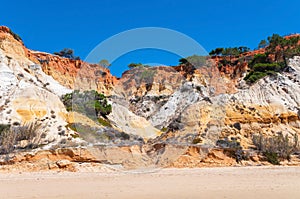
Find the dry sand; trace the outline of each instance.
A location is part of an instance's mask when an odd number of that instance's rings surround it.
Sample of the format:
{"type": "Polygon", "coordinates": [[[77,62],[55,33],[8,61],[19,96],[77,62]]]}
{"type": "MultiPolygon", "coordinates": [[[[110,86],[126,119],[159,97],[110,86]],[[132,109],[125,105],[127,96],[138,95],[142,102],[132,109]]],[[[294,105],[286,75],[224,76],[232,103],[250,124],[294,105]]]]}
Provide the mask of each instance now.
{"type": "Polygon", "coordinates": [[[128,198],[132,199],[137,198],[181,198],[229,198],[252,198],[250,199],[265,198],[271,199],[278,198],[300,198],[300,167],[229,167],[225,168],[210,168],[188,169],[172,169],[150,170],[146,172],[142,172],[138,171],[134,172],[78,172],[76,173],[66,172],[14,173],[0,173],[0,198],[68,198],[72,199],[83,198],[128,198]]]}

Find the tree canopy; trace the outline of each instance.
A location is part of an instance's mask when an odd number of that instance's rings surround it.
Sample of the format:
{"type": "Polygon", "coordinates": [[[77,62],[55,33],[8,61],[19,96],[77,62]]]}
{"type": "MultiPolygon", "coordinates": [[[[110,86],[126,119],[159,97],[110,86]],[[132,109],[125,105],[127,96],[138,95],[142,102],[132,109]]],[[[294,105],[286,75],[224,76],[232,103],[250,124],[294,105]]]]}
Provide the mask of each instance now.
{"type": "Polygon", "coordinates": [[[258,47],[262,48],[266,48],[264,54],[256,54],[253,58],[249,63],[249,66],[251,70],[244,79],[250,84],[254,83],[260,79],[266,76],[271,75],[275,75],[280,72],[284,71],[288,66],[287,59],[300,54],[300,44],[299,46],[300,36],[283,37],[277,34],[274,34],[266,39],[269,41],[263,40],[259,43],[258,47]]]}
{"type": "Polygon", "coordinates": [[[99,65],[104,67],[107,68],[111,65],[108,60],[104,59],[103,59],[99,61],[99,65]]]}
{"type": "Polygon", "coordinates": [[[243,53],[250,51],[250,48],[243,46],[239,46],[241,47],[235,47],[231,48],[233,47],[225,48],[217,48],[213,50],[209,53],[209,55],[214,56],[238,56],[243,53]]]}
{"type": "Polygon", "coordinates": [[[65,48],[59,52],[54,52],[54,54],[62,57],[71,59],[76,60],[80,60],[80,57],[76,56],[74,56],[74,50],[69,48],[65,48]]]}
{"type": "Polygon", "coordinates": [[[143,65],[142,63],[131,63],[129,64],[128,65],[128,66],[130,69],[135,68],[140,66],[144,66],[143,65]]]}
{"type": "Polygon", "coordinates": [[[267,41],[265,40],[261,40],[258,46],[259,49],[264,48],[268,45],[267,41]]]}

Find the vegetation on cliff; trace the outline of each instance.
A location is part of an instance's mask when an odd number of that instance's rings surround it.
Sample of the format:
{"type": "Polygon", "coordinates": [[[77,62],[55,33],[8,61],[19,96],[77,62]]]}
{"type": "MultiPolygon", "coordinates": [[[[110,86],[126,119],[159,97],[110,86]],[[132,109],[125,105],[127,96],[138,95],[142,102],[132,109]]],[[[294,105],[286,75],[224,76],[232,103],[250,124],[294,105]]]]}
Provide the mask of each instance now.
{"type": "Polygon", "coordinates": [[[101,94],[94,90],[81,92],[77,90],[76,90],[71,93],[62,96],[62,101],[66,107],[67,111],[75,111],[83,114],[87,116],[92,119],[96,119],[101,116],[105,118],[110,112],[111,114],[112,108],[111,104],[108,104],[107,98],[102,94],[101,94]]]}
{"type": "Polygon", "coordinates": [[[99,65],[106,68],[110,67],[111,65],[109,61],[105,59],[103,59],[99,61],[99,65]]]}
{"type": "Polygon", "coordinates": [[[131,69],[135,68],[148,67],[152,67],[150,65],[146,65],[141,63],[132,63],[128,64],[128,67],[131,69]]]}
{"type": "MultiPolygon", "coordinates": [[[[258,47],[263,53],[251,55],[250,50],[248,47],[240,46],[242,47],[224,48],[217,48],[211,51],[209,55],[214,57],[219,55],[218,65],[219,67],[226,66],[234,66],[238,64],[247,62],[250,70],[244,79],[245,79],[248,84],[252,84],[262,78],[266,76],[276,75],[278,73],[285,71],[288,67],[288,59],[300,54],[300,35],[292,35],[283,37],[277,34],[272,34],[274,35],[268,37],[267,40],[262,40],[258,45],[258,47]]],[[[183,59],[180,61],[188,61],[187,59],[183,59]]]]}
{"type": "Polygon", "coordinates": [[[267,161],[275,165],[278,165],[281,160],[289,160],[291,159],[291,155],[299,150],[299,143],[298,136],[299,135],[295,134],[292,140],[286,133],[285,137],[282,132],[277,135],[273,136],[266,136],[261,134],[255,135],[253,137],[253,143],[256,147],[259,152],[266,157],[267,161]]]}
{"type": "Polygon", "coordinates": [[[59,56],[61,57],[68,58],[74,60],[80,60],[80,57],[79,56],[75,56],[74,54],[74,50],[67,48],[64,49],[59,52],[54,52],[54,54],[59,56]]]}
{"type": "Polygon", "coordinates": [[[241,47],[235,47],[231,48],[233,47],[227,48],[216,48],[216,49],[211,51],[209,54],[209,55],[214,56],[238,56],[243,53],[249,52],[250,50],[250,48],[243,46],[239,46],[241,47]]]}
{"type": "Polygon", "coordinates": [[[300,37],[298,36],[286,37],[282,37],[278,34],[274,34],[268,38],[268,43],[264,40],[260,41],[259,47],[265,46],[265,54],[258,54],[253,57],[249,64],[250,70],[244,79],[250,84],[254,83],[258,80],[266,76],[275,75],[278,73],[283,72],[288,66],[287,60],[292,57],[300,54],[300,47],[299,43],[300,37]]]}
{"type": "Polygon", "coordinates": [[[195,67],[199,67],[204,66],[206,65],[207,57],[208,56],[193,55],[191,56],[189,56],[185,58],[181,58],[179,61],[180,64],[186,64],[190,63],[191,64],[195,67]]]}
{"type": "Polygon", "coordinates": [[[12,125],[14,126],[1,124],[0,127],[0,154],[5,154],[10,153],[17,149],[33,149],[38,147],[41,143],[41,139],[45,137],[47,132],[41,122],[37,121],[29,123],[22,125],[12,125]]]}

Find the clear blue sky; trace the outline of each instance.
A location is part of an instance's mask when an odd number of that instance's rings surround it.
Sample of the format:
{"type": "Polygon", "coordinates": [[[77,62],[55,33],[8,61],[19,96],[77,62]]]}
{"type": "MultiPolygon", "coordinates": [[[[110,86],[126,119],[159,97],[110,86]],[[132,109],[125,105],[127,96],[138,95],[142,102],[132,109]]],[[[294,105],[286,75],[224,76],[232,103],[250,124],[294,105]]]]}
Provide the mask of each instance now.
{"type": "MultiPolygon", "coordinates": [[[[163,27],[179,31],[195,39],[208,51],[216,47],[245,46],[255,48],[260,41],[273,33],[284,34],[295,32],[300,32],[300,1],[296,0],[285,1],[281,0],[254,0],[250,1],[234,0],[211,0],[207,1],[193,0],[154,0],[150,1],[136,0],[98,0],[73,1],[67,0],[46,0],[42,1],[32,0],[23,1],[16,0],[12,1],[1,1],[0,25],[6,25],[21,36],[28,48],[49,52],[55,52],[67,47],[75,50],[75,54],[84,59],[93,48],[102,41],[118,33],[129,29],[141,27],[163,27]]],[[[178,63],[178,57],[167,53],[149,50],[144,52],[129,53],[115,63],[119,68],[113,72],[119,75],[122,70],[126,69],[126,65],[131,62],[154,63],[163,63],[167,65],[174,65],[178,63]]]]}

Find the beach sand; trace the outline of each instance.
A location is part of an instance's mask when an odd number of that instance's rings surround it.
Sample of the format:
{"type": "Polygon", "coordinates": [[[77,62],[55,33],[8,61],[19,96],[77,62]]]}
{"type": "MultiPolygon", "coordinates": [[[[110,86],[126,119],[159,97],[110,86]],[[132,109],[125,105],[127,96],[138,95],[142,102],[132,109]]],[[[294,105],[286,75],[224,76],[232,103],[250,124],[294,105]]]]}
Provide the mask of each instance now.
{"type": "Polygon", "coordinates": [[[143,198],[181,198],[239,198],[248,199],[267,198],[271,199],[278,198],[300,198],[300,167],[226,167],[224,168],[208,168],[186,169],[166,169],[144,170],[125,172],[120,171],[102,172],[45,172],[23,173],[0,173],[0,198],[68,198],[72,199],[87,198],[143,198]]]}

